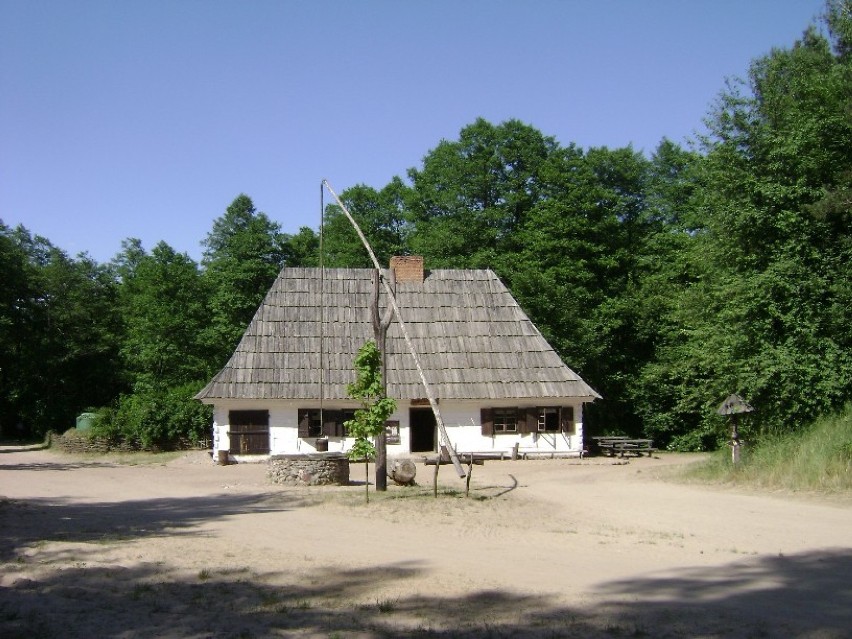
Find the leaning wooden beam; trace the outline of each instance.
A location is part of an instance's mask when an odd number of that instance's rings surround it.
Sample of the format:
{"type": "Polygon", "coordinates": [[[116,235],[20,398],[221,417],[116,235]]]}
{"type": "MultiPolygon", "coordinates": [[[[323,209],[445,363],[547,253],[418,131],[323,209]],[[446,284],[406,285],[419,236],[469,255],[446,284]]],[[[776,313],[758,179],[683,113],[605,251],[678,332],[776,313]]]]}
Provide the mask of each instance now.
{"type": "MultiPolygon", "coordinates": [[[[459,477],[464,478],[465,472],[452,446],[442,419],[438,405],[432,393],[423,370],[417,353],[414,347],[396,301],[395,295],[384,277],[381,280],[398,322],[407,346],[414,360],[417,371],[435,417],[439,432],[444,444],[450,452],[451,459],[459,477]]],[[[347,218],[353,226],[366,249],[376,269],[381,271],[381,267],[371,247],[359,226],[343,203],[327,181],[323,179],[322,183],[334,198],[347,218]]]]}

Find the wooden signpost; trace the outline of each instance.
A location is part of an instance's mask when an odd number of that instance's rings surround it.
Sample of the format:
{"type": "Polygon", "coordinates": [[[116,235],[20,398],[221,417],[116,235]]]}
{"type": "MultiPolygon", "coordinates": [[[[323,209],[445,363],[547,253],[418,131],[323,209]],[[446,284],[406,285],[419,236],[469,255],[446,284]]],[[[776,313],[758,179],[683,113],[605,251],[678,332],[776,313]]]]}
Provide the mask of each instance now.
{"type": "Polygon", "coordinates": [[[753,407],[744,400],[738,394],[732,394],[721,404],[717,410],[718,415],[729,416],[731,419],[731,440],[730,445],[732,449],[732,462],[737,465],[740,460],[741,443],[739,439],[738,426],[737,419],[739,414],[748,413],[754,411],[753,407]]]}

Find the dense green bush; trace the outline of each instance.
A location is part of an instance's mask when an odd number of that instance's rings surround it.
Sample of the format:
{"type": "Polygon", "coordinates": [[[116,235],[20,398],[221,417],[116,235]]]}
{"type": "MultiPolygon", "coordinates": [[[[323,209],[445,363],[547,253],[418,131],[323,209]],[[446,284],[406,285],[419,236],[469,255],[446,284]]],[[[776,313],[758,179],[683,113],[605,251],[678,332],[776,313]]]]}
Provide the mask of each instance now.
{"type": "Polygon", "coordinates": [[[100,409],[93,428],[93,434],[100,437],[138,442],[143,448],[165,449],[186,441],[195,443],[208,436],[212,420],[212,409],[192,398],[202,386],[196,382],[171,388],[150,388],[138,391],[131,395],[123,395],[114,407],[100,409]]]}

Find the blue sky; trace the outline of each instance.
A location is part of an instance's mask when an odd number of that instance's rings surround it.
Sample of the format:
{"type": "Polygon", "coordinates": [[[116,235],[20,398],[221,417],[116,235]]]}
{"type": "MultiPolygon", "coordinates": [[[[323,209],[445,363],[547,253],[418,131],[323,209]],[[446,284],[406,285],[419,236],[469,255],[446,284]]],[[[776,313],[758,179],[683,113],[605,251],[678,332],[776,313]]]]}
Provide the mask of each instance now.
{"type": "Polygon", "coordinates": [[[325,177],[338,192],[362,182],[378,188],[414,166],[442,139],[456,139],[461,128],[481,116],[495,123],[517,117],[566,145],[632,147],[651,152],[664,136],[680,143],[703,128],[702,121],[728,77],[745,76],[750,61],[776,47],[789,47],[823,11],[823,0],[456,0],[409,1],[163,0],[0,0],[0,218],[9,226],[21,224],[73,255],[85,250],[99,262],[111,260],[127,237],[139,237],[148,250],[161,240],[199,260],[203,238],[234,197],[244,192],[288,233],[319,225],[320,182],[325,177]]]}

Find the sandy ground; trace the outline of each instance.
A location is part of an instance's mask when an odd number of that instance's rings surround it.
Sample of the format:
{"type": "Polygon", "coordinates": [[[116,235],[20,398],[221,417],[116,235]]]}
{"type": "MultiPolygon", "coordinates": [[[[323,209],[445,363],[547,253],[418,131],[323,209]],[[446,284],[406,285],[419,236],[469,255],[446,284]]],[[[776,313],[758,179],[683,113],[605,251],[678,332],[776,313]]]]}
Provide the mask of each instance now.
{"type": "Polygon", "coordinates": [[[266,482],[265,465],[214,466],[206,453],[190,453],[167,461],[130,465],[105,458],[79,458],[52,452],[5,449],[0,456],[0,637],[235,637],[808,637],[852,637],[852,500],[753,493],[679,483],[670,476],[694,457],[663,454],[619,464],[607,459],[487,462],[473,471],[470,498],[450,466],[440,469],[440,498],[431,497],[432,469],[418,465],[418,488],[391,487],[364,505],[363,466],[352,467],[352,478],[361,485],[327,488],[284,488],[266,482]]]}

